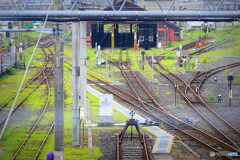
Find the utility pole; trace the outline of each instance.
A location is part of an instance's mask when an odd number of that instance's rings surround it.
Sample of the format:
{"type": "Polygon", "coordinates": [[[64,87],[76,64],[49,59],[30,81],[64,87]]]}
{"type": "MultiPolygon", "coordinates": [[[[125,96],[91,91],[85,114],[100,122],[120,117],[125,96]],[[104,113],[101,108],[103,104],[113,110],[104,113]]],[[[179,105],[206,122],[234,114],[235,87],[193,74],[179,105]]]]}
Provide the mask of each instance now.
{"type": "Polygon", "coordinates": [[[2,73],[2,35],[0,33],[0,76],[2,73]]]}
{"type": "Polygon", "coordinates": [[[81,128],[80,121],[80,102],[79,104],[80,96],[80,63],[79,65],[80,59],[80,53],[79,49],[80,45],[80,38],[79,40],[80,34],[79,30],[80,22],[73,22],[72,25],[72,51],[73,55],[72,62],[72,69],[73,67],[72,74],[72,85],[73,89],[72,101],[73,99],[72,108],[72,122],[73,120],[72,127],[72,145],[75,146],[79,146],[81,138],[80,137],[80,126],[81,128]]]}
{"type": "MultiPolygon", "coordinates": [[[[56,160],[60,160],[64,159],[63,154],[64,156],[64,104],[63,75],[63,66],[64,48],[63,29],[64,25],[60,23],[56,23],[54,27],[53,33],[54,35],[54,104],[55,114],[54,112],[55,118],[55,129],[54,144],[55,152],[54,159],[56,160]]],[[[54,0],[54,10],[62,10],[62,8],[60,0],[54,0]]]]}
{"type": "MultiPolygon", "coordinates": [[[[85,110],[86,111],[87,102],[86,101],[87,82],[86,75],[86,52],[87,54],[86,47],[86,22],[82,21],[78,23],[80,23],[80,44],[79,48],[80,54],[80,58],[79,62],[80,68],[80,108],[81,111],[85,110]]],[[[82,116],[81,118],[83,118],[82,116]]]]}

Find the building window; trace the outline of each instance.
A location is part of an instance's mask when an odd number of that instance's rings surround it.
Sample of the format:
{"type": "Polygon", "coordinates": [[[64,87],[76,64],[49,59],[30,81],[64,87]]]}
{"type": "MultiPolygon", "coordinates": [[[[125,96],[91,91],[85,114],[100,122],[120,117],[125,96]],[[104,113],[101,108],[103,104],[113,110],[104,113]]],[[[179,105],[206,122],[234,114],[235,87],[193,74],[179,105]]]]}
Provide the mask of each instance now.
{"type": "Polygon", "coordinates": [[[175,30],[174,33],[174,37],[179,37],[180,35],[179,30],[175,30]]]}

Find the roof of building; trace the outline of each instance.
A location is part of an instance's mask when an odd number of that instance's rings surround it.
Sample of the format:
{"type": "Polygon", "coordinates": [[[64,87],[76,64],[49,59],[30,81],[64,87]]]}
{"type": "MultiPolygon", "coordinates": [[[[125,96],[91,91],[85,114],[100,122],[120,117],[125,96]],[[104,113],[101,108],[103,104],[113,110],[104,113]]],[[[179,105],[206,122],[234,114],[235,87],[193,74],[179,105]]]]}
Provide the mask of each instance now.
{"type": "MultiPolygon", "coordinates": [[[[142,8],[139,6],[134,4],[132,0],[127,0],[125,4],[122,9],[122,11],[146,11],[146,9],[142,8]]],[[[121,0],[115,0],[113,4],[113,5],[115,9],[115,10],[119,10],[122,5],[124,2],[123,0],[119,1],[121,0]]],[[[111,6],[108,7],[102,10],[112,10],[111,6]]]]}
{"type": "Polygon", "coordinates": [[[170,22],[166,22],[168,21],[164,22],[170,27],[177,30],[182,30],[180,27],[170,22]]]}
{"type": "MultiPolygon", "coordinates": [[[[113,3],[114,4],[116,4],[123,1],[121,0],[114,0],[113,3]]],[[[134,5],[134,0],[126,0],[126,2],[133,3],[134,5]]]]}

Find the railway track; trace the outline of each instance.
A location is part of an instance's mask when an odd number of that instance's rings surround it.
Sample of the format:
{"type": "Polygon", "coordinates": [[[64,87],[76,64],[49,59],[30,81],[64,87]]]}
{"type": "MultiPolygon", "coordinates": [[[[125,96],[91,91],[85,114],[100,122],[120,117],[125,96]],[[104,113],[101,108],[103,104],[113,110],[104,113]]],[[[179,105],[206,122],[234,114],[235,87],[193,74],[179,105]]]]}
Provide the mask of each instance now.
{"type": "MultiPolygon", "coordinates": [[[[34,123],[31,128],[24,140],[20,145],[16,151],[11,159],[14,160],[21,157],[18,157],[24,147],[28,142],[31,143],[37,143],[35,142],[31,142],[31,137],[34,132],[35,131],[37,130],[40,123],[43,118],[44,114],[46,113],[49,106],[50,99],[51,95],[49,77],[49,72],[52,73],[53,71],[53,56],[52,52],[47,53],[47,52],[41,45],[40,47],[45,55],[47,60],[47,62],[52,62],[50,69],[50,71],[48,70],[43,70],[43,74],[44,80],[47,86],[47,99],[43,108],[38,118],[34,123]]],[[[48,127],[45,127],[46,133],[45,137],[39,145],[39,147],[35,153],[30,153],[29,156],[30,156],[35,160],[37,159],[48,137],[53,130],[54,126],[54,125],[53,121],[48,127]]],[[[42,130],[42,126],[41,129],[39,130],[42,130]]],[[[46,64],[45,67],[47,66],[46,64]]]]}
{"type": "MultiPolygon", "coordinates": [[[[175,74],[174,74],[163,68],[163,66],[158,63],[159,66],[165,71],[169,72],[171,76],[172,76],[176,79],[174,81],[172,78],[172,82],[176,87],[176,84],[181,83],[181,86],[186,86],[182,88],[184,89],[178,92],[182,93],[181,94],[184,98],[195,111],[212,127],[221,135],[232,145],[238,149],[239,149],[239,146],[233,141],[238,141],[240,134],[240,132],[227,122],[220,116],[215,112],[212,111],[210,106],[200,97],[199,92],[198,90],[201,89],[201,85],[203,81],[204,81],[211,75],[224,70],[228,68],[236,67],[240,66],[240,62],[238,63],[234,63],[229,65],[218,67],[214,69],[202,73],[198,72],[193,77],[189,83],[188,83],[181,78],[175,74]],[[192,82],[201,76],[203,76],[203,78],[200,82],[198,87],[195,87],[195,90],[190,87],[191,82],[192,82]],[[192,101],[189,97],[187,93],[188,90],[190,90],[193,96],[192,101]],[[229,135],[230,131],[234,131],[236,135],[230,138],[227,138],[231,135],[229,135]],[[193,101],[196,101],[197,99],[199,103],[200,101],[200,104],[193,104],[193,101]],[[210,116],[212,118],[216,118],[215,120],[209,121],[210,116]],[[224,124],[219,125],[219,121],[223,123],[224,124]],[[202,111],[207,108],[207,112],[202,111]],[[214,123],[218,126],[219,127],[215,127],[214,123]]],[[[179,91],[181,88],[182,87],[178,87],[179,91]]]]}
{"type": "MultiPolygon", "coordinates": [[[[214,137],[183,121],[174,116],[169,113],[164,109],[158,107],[162,107],[155,101],[155,106],[151,105],[148,101],[141,100],[141,98],[137,97],[135,97],[133,93],[130,93],[116,87],[112,86],[109,84],[95,77],[98,81],[105,84],[106,85],[99,85],[98,83],[91,80],[91,82],[97,85],[103,89],[111,93],[126,102],[132,106],[137,110],[144,112],[148,116],[155,118],[155,120],[160,121],[167,125],[172,132],[176,135],[176,134],[183,138],[184,139],[193,140],[202,146],[205,146],[209,150],[217,152],[219,152],[222,150],[227,150],[236,151],[237,149],[214,137]],[[133,100],[129,100],[130,97],[133,100]],[[145,105],[140,105],[143,104],[145,105]]],[[[142,86],[138,86],[139,89],[142,86]]],[[[95,76],[90,75],[93,77],[95,76]]],[[[136,83],[136,81],[133,82],[136,83]]]]}
{"type": "MultiPolygon", "coordinates": [[[[196,43],[200,41],[194,41],[192,42],[191,42],[182,46],[182,49],[186,50],[192,48],[194,48],[196,43]]],[[[172,51],[177,50],[179,50],[179,47],[176,47],[172,49],[172,51]]]]}
{"type": "Polygon", "coordinates": [[[222,40],[214,44],[207,45],[207,46],[197,50],[194,52],[187,55],[189,56],[198,55],[206,52],[215,48],[220,45],[222,45],[230,41],[230,39],[226,39],[222,40]]]}
{"type": "MultiPolygon", "coordinates": [[[[29,88],[29,86],[34,85],[34,86],[30,92],[25,95],[23,99],[22,98],[14,108],[13,112],[15,112],[34,91],[36,91],[38,87],[44,83],[45,83],[47,87],[47,99],[43,108],[39,116],[30,129],[25,138],[13,155],[12,160],[20,158],[19,155],[26,144],[30,141],[31,137],[32,134],[37,130],[42,131],[42,126],[38,129],[39,124],[41,121],[49,106],[50,98],[50,84],[49,80],[51,77],[53,73],[53,55],[52,53],[49,49],[48,52],[43,48],[47,46],[49,47],[52,43],[48,43],[51,41],[45,42],[45,44],[43,47],[40,43],[40,47],[45,55],[45,61],[39,73],[37,73],[35,77],[30,80],[21,90],[22,93],[26,88],[29,88]],[[37,80],[39,82],[36,84],[37,80]]],[[[53,130],[54,126],[54,125],[53,121],[49,126],[45,128],[46,130],[46,135],[39,145],[39,147],[35,154],[31,152],[27,154],[34,160],[37,159],[49,135],[53,130]]],[[[13,100],[14,97],[15,99],[16,94],[15,94],[9,98],[5,103],[0,106],[1,109],[7,107],[9,102],[13,100]]],[[[40,40],[42,41],[43,40],[47,41],[51,36],[47,36],[40,40]]],[[[6,119],[6,115],[0,122],[1,126],[5,121],[6,119]]],[[[31,143],[35,143],[37,142],[29,142],[31,143]]],[[[34,44],[30,44],[29,46],[33,45],[34,44]]]]}
{"type": "Polygon", "coordinates": [[[141,141],[139,141],[139,137],[137,136],[133,136],[131,141],[131,139],[130,136],[126,136],[121,143],[121,145],[119,147],[120,152],[119,154],[119,158],[116,159],[121,160],[142,160],[146,159],[145,156],[144,151],[144,147],[142,145],[141,141]]]}
{"type": "Polygon", "coordinates": [[[150,153],[147,148],[144,134],[141,133],[140,128],[138,122],[134,119],[129,119],[126,123],[126,124],[124,128],[119,135],[118,133],[117,135],[117,139],[116,143],[117,155],[117,160],[149,160],[150,155],[148,154],[150,153]],[[138,135],[134,134],[126,134],[126,132],[129,126],[134,126],[136,129],[138,133],[138,135]]]}
{"type": "MultiPolygon", "coordinates": [[[[52,67],[48,67],[48,63],[52,60],[51,59],[44,51],[46,58],[44,64],[39,72],[26,84],[21,88],[20,93],[24,91],[26,89],[30,89],[30,93],[29,91],[26,95],[22,96],[22,99],[18,100],[16,106],[14,106],[13,111],[13,113],[17,110],[32,93],[34,93],[34,91],[38,89],[40,85],[44,83],[48,77],[52,74],[53,70],[53,68],[52,67]],[[31,85],[35,85],[34,86],[32,89],[31,85]],[[40,81],[37,83],[36,85],[36,81],[40,81]]],[[[1,111],[4,108],[6,108],[11,105],[7,105],[12,102],[15,97],[17,93],[15,93],[3,103],[0,107],[1,111]]],[[[4,114],[0,116],[4,118],[0,119],[0,126],[2,126],[6,120],[8,115],[4,114]]]]}
{"type": "MultiPolygon", "coordinates": [[[[240,65],[240,63],[237,63],[231,64],[227,66],[222,66],[203,73],[197,72],[197,74],[193,76],[193,77],[189,83],[186,82],[178,76],[177,75],[170,72],[164,68],[158,63],[157,65],[161,67],[161,69],[168,72],[173,78],[162,73],[155,67],[153,68],[170,81],[175,87],[179,84],[181,84],[178,86],[182,86],[182,87],[178,87],[178,90],[181,95],[191,107],[192,108],[194,109],[196,113],[198,113],[200,117],[206,121],[218,134],[214,134],[216,138],[219,133],[225,140],[224,142],[228,143],[228,144],[233,146],[239,153],[239,140],[240,132],[227,122],[215,112],[212,110],[210,106],[208,106],[206,102],[200,97],[200,93],[194,93],[201,88],[201,84],[205,81],[207,77],[223,70],[227,68],[230,68],[235,67],[240,65]],[[196,80],[199,76],[203,76],[204,77],[200,82],[198,87],[196,87],[195,91],[192,89],[190,85],[192,81],[196,80]],[[188,97],[187,92],[188,88],[194,96],[194,100],[190,100],[189,95],[188,97]],[[200,101],[198,102],[202,103],[202,105],[198,104],[193,104],[193,103],[196,99],[200,101]],[[212,73],[210,74],[207,76],[208,73],[212,73]],[[230,133],[234,133],[235,134],[230,134],[230,133]],[[181,88],[183,87],[183,91],[181,88]],[[184,89],[185,87],[185,91],[184,93],[184,89]]],[[[149,60],[150,62],[150,57],[149,60]]],[[[151,66],[151,61],[150,64],[151,66]]]]}

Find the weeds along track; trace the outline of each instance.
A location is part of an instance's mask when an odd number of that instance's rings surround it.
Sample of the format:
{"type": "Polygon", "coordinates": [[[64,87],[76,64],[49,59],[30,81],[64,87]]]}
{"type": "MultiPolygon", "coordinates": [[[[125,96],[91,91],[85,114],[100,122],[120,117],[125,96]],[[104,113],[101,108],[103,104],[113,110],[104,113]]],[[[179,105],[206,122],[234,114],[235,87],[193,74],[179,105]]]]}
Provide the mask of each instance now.
{"type": "MultiPolygon", "coordinates": [[[[42,73],[43,75],[44,69],[48,68],[47,67],[48,60],[46,57],[44,65],[42,66],[40,71],[31,79],[27,82],[28,83],[24,85],[20,91],[20,92],[24,90],[26,88],[33,83],[38,80],[38,79],[41,75],[42,73]]],[[[7,104],[12,100],[13,100],[17,93],[13,95],[6,101],[0,106],[0,109],[7,107],[7,104]]],[[[40,42],[44,42],[45,40],[49,40],[51,37],[51,35],[48,35],[46,36],[42,38],[41,38],[40,42]]],[[[36,45],[37,40],[35,40],[31,42],[26,45],[28,47],[24,47],[27,48],[33,46],[35,43],[36,45]]],[[[42,47],[44,46],[39,45],[42,47]]]]}
{"type": "Polygon", "coordinates": [[[217,47],[218,46],[222,45],[230,41],[230,39],[225,39],[223,40],[222,40],[218,42],[211,44],[207,45],[207,46],[197,50],[195,52],[188,54],[189,56],[198,55],[204,53],[217,47]]]}
{"type": "MultiPolygon", "coordinates": [[[[40,43],[44,43],[42,44],[47,45],[48,44],[49,46],[49,43],[46,43],[46,41],[50,41],[50,40],[52,36],[53,35],[49,34],[45,36],[40,39],[40,43]]],[[[29,47],[33,46],[37,43],[38,39],[36,39],[28,43],[24,46],[23,45],[23,49],[25,49],[29,47]]],[[[53,44],[52,42],[51,46],[53,44]]]]}
{"type": "Polygon", "coordinates": [[[54,123],[52,122],[47,126],[46,127],[42,127],[42,126],[38,128],[39,124],[41,121],[49,106],[50,99],[51,95],[49,77],[50,79],[49,73],[52,73],[53,71],[53,56],[52,52],[48,53],[47,53],[46,49],[43,48],[43,46],[40,46],[40,47],[46,56],[46,58],[48,62],[52,62],[50,67],[49,70],[43,70],[43,75],[44,79],[42,79],[46,82],[47,86],[47,99],[43,108],[38,118],[34,123],[31,128],[23,142],[20,145],[17,150],[14,154],[12,158],[12,160],[16,159],[17,158],[21,158],[19,156],[27,143],[38,143],[36,142],[32,142],[31,137],[31,136],[37,129],[42,130],[46,130],[46,134],[44,139],[41,140],[41,143],[39,143],[39,147],[36,151],[35,153],[27,153],[29,154],[24,156],[30,157],[35,160],[36,159],[37,159],[41,151],[41,150],[46,142],[47,139],[51,132],[53,131],[54,123]]]}
{"type": "MultiPolygon", "coordinates": [[[[194,48],[196,43],[200,41],[194,41],[192,42],[191,42],[182,46],[182,49],[186,50],[189,49],[194,48]]],[[[179,47],[176,47],[172,49],[172,51],[177,50],[179,50],[179,47]]]]}
{"type": "MultiPolygon", "coordinates": [[[[190,59],[194,56],[197,55],[199,55],[215,48],[218,46],[222,45],[229,42],[231,40],[229,39],[226,39],[222,40],[218,41],[220,42],[213,43],[209,43],[205,46],[200,48],[201,49],[198,49],[195,51],[189,54],[188,55],[190,59]]],[[[182,46],[183,51],[184,50],[187,50],[193,48],[195,48],[195,44],[200,41],[194,41],[192,42],[191,42],[182,46]]],[[[179,50],[179,47],[176,47],[174,48],[168,52],[176,51],[174,50],[179,50]]],[[[160,56],[156,56],[157,58],[161,58],[164,55],[166,55],[166,53],[161,54],[160,56]]]]}
{"type": "MultiPolygon", "coordinates": [[[[154,96],[151,102],[149,104],[149,96],[147,92],[145,92],[146,96],[144,100],[141,99],[142,95],[140,95],[144,93],[137,93],[139,96],[136,95],[137,90],[130,92],[116,87],[111,85],[92,75],[89,75],[94,78],[99,82],[92,81],[94,80],[88,80],[90,81],[98,86],[103,89],[111,93],[117,97],[131,105],[134,109],[140,111],[144,114],[158,121],[162,122],[167,126],[167,130],[172,133],[178,136],[185,141],[189,141],[189,143],[197,145],[196,151],[201,153],[202,152],[213,151],[217,152],[229,150],[230,151],[238,151],[238,149],[207,133],[183,121],[171,114],[158,104],[154,96]],[[206,149],[207,147],[207,151],[202,149],[203,145],[206,149]],[[101,84],[97,83],[100,82],[101,84]]],[[[142,83],[138,77],[137,83],[142,83]]],[[[133,72],[124,70],[124,72],[128,72],[133,73],[133,72]]],[[[132,83],[129,87],[131,86],[136,87],[132,83]]],[[[136,88],[141,88],[142,85],[140,85],[136,88]]],[[[205,155],[209,155],[209,153],[205,155]]],[[[136,81],[133,82],[136,83],[136,81]]]]}
{"type": "MultiPolygon", "coordinates": [[[[25,49],[29,47],[34,46],[38,40],[39,39],[35,39],[29,42],[23,46],[23,49],[25,49]]],[[[40,39],[40,42],[43,42],[50,39],[52,36],[53,35],[49,34],[45,36],[40,39]]],[[[4,52],[4,54],[8,54],[6,53],[11,51],[10,50],[8,50],[4,52]]],[[[18,46],[17,49],[18,51],[18,46]]]]}
{"type": "MultiPolygon", "coordinates": [[[[18,96],[20,97],[17,102],[15,106],[14,107],[13,112],[15,112],[23,103],[38,87],[45,82],[47,78],[51,75],[53,71],[53,67],[48,67],[49,63],[51,63],[52,59],[45,51],[44,53],[46,57],[44,64],[41,69],[39,73],[34,77],[25,85],[24,85],[20,91],[20,95],[22,95],[23,93],[23,96],[18,96]],[[24,89],[30,89],[30,92],[24,94],[23,92],[24,92],[24,89]],[[34,87],[31,86],[34,85],[34,87]],[[36,83],[37,81],[37,85],[36,83]]],[[[17,93],[13,94],[8,100],[3,103],[0,107],[1,111],[4,108],[10,107],[11,105],[10,103],[13,101],[17,93]]],[[[0,112],[2,118],[0,120],[0,126],[2,126],[7,118],[6,112],[4,113],[0,112]]]]}
{"type": "MultiPolygon", "coordinates": [[[[52,121],[49,125],[45,126],[38,126],[41,121],[49,106],[50,98],[51,94],[50,88],[50,84],[49,79],[53,78],[52,77],[53,71],[53,56],[52,52],[48,51],[41,45],[40,46],[40,47],[45,55],[45,62],[40,72],[23,87],[22,90],[33,84],[38,80],[40,82],[36,85],[34,85],[34,88],[26,95],[25,95],[23,99],[19,101],[17,105],[13,108],[15,112],[33,92],[37,90],[37,89],[41,84],[46,83],[47,89],[47,98],[43,108],[42,107],[41,112],[37,119],[31,127],[27,133],[27,135],[21,144],[19,144],[18,149],[13,153],[12,160],[20,158],[24,155],[24,157],[31,157],[31,159],[37,159],[41,151],[41,150],[45,143],[49,135],[52,131],[54,126],[54,124],[52,121]],[[30,152],[25,152],[21,153],[28,142],[29,143],[36,145],[37,142],[31,139],[32,134],[37,130],[42,131],[42,130],[46,130],[46,135],[42,140],[38,140],[39,144],[39,148],[34,152],[36,153],[30,152]]],[[[3,117],[5,118],[1,120],[1,125],[3,124],[7,117],[3,117]]],[[[7,100],[9,101],[3,105],[1,106],[6,107],[8,103],[10,101],[12,100],[7,100]]],[[[12,99],[16,96],[15,95],[10,98],[12,99]]]]}
{"type": "MultiPolygon", "coordinates": [[[[235,150],[235,151],[239,152],[239,135],[240,135],[239,131],[232,126],[221,117],[215,112],[207,104],[201,97],[199,93],[199,89],[201,88],[201,85],[207,78],[216,73],[222,71],[227,68],[229,68],[236,67],[240,65],[240,63],[236,63],[225,66],[222,66],[208,71],[203,73],[197,72],[190,81],[189,83],[186,82],[181,78],[175,74],[172,73],[167,70],[159,63],[158,63],[154,65],[156,65],[160,67],[164,71],[170,73],[167,75],[162,73],[154,66],[152,66],[156,71],[162,75],[167,79],[176,87],[180,94],[184,99],[191,107],[202,119],[206,121],[207,125],[210,126],[209,129],[212,128],[214,129],[216,133],[210,132],[215,137],[217,137],[227,144],[232,146],[235,150]],[[200,82],[198,88],[197,86],[194,91],[190,84],[195,80],[201,76],[203,76],[203,78],[200,82]],[[188,90],[191,91],[192,96],[189,99],[188,90]],[[199,103],[195,103],[193,104],[197,99],[199,103]]],[[[151,66],[150,58],[148,58],[150,64],[151,66]]],[[[159,58],[162,59],[164,58],[159,58]]]]}

